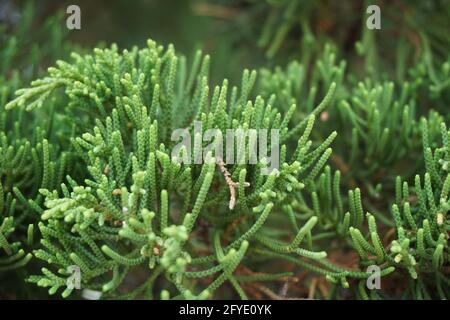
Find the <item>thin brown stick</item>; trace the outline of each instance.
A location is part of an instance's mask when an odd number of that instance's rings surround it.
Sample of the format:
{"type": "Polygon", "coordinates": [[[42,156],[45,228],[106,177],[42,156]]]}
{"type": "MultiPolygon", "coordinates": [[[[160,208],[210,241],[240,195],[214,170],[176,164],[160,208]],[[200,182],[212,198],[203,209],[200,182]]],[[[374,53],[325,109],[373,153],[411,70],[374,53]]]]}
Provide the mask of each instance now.
{"type": "Polygon", "coordinates": [[[255,283],[254,286],[255,287],[265,294],[270,298],[274,300],[304,300],[303,298],[289,297],[284,297],[277,294],[268,288],[262,285],[258,284],[255,283]]]}
{"type": "MultiPolygon", "coordinates": [[[[231,175],[227,169],[223,160],[221,157],[215,157],[217,158],[217,162],[222,173],[223,174],[230,191],[230,196],[229,209],[232,210],[234,209],[236,202],[236,189],[239,185],[239,183],[233,181],[231,177],[231,175]]],[[[250,185],[250,183],[246,182],[245,181],[244,186],[245,187],[251,186],[250,185]]]]}
{"type": "Polygon", "coordinates": [[[317,278],[313,278],[311,282],[311,284],[309,288],[308,297],[308,299],[314,299],[314,296],[316,291],[317,283],[318,279],[317,278]]]}

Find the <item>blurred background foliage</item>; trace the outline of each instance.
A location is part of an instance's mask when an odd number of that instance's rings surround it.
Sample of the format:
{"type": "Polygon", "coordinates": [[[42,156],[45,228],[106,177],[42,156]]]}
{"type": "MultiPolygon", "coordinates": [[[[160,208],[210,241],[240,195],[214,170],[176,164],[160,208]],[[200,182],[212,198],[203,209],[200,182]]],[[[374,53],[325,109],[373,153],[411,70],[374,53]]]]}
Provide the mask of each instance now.
{"type": "MultiPolygon", "coordinates": [[[[370,49],[366,46],[373,40],[379,55],[370,59],[382,59],[384,64],[401,79],[403,71],[393,67],[399,59],[404,59],[406,65],[416,62],[425,47],[429,46],[434,59],[445,60],[448,55],[450,8],[446,0],[417,1],[413,0],[375,1],[382,9],[382,31],[369,32],[364,26],[368,14],[364,11],[372,1],[355,1],[245,0],[138,0],[59,1],[41,0],[36,3],[34,27],[41,26],[48,17],[64,18],[66,8],[71,4],[79,4],[82,14],[82,30],[67,31],[65,21],[61,19],[61,29],[52,31],[68,38],[72,43],[89,48],[103,44],[117,43],[121,47],[142,46],[149,37],[162,44],[174,43],[179,51],[188,56],[193,55],[196,49],[200,48],[214,57],[212,61],[212,75],[219,80],[225,77],[239,80],[241,68],[282,66],[292,59],[299,59],[307,54],[319,54],[324,43],[331,41],[336,44],[343,59],[352,59],[352,65],[362,73],[368,71],[361,67],[361,53],[370,49]]],[[[2,0],[0,19],[12,24],[18,24],[27,1],[2,0]]],[[[55,56],[64,57],[60,48],[54,48],[55,56]]]]}

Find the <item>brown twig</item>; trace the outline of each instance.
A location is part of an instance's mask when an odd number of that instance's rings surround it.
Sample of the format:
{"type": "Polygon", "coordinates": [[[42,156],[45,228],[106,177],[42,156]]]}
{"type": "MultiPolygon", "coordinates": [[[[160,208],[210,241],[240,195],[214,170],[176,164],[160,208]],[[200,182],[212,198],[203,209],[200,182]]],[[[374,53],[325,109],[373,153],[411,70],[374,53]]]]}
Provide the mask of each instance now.
{"type": "Polygon", "coordinates": [[[310,284],[308,295],[308,299],[314,299],[314,297],[316,290],[318,279],[317,277],[316,277],[311,280],[311,286],[310,284]]]}
{"type": "Polygon", "coordinates": [[[274,300],[304,300],[304,298],[288,297],[284,297],[279,295],[275,293],[270,289],[260,284],[255,283],[252,285],[265,294],[270,298],[274,300]]]}
{"type": "Polygon", "coordinates": [[[283,285],[279,293],[279,296],[284,297],[286,297],[289,289],[289,277],[283,285]]]}
{"type": "MultiPolygon", "coordinates": [[[[229,209],[232,210],[234,209],[236,202],[236,189],[239,185],[239,183],[233,181],[231,177],[231,175],[228,171],[222,158],[220,157],[216,157],[217,161],[217,162],[222,173],[230,190],[230,196],[229,209]]],[[[245,182],[244,183],[244,187],[249,187],[251,183],[245,182]]]]}

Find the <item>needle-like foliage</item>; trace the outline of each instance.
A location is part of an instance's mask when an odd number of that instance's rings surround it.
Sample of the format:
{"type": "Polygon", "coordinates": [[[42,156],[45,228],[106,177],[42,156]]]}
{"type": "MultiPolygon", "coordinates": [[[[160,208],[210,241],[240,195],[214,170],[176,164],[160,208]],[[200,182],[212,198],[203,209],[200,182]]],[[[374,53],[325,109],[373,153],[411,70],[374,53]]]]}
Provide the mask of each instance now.
{"type": "MultiPolygon", "coordinates": [[[[399,1],[383,13],[383,25],[391,35],[391,24],[404,15],[398,36],[384,41],[377,32],[363,27],[359,34],[352,31],[366,19],[366,12],[353,4],[319,6],[311,1],[268,1],[242,5],[241,1],[231,2],[242,10],[235,14],[251,21],[267,20],[241,32],[259,39],[254,45],[264,49],[268,61],[260,70],[245,70],[235,79],[236,70],[229,70],[230,78],[212,81],[221,77],[209,55],[197,50],[188,60],[171,45],[165,46],[148,39],[145,47],[120,50],[118,45],[99,45],[88,51],[73,48],[69,59],[62,35],[49,21],[50,38],[40,46],[26,38],[31,26],[31,7],[27,7],[18,28],[0,27],[0,282],[12,274],[27,282],[21,285],[42,287],[49,295],[76,298],[96,291],[102,299],[150,299],[283,298],[292,297],[330,299],[446,299],[450,297],[449,265],[450,151],[447,110],[450,94],[450,41],[442,26],[449,16],[441,0],[430,3],[399,1]],[[320,17],[334,7],[336,18],[357,12],[361,19],[331,19],[325,24],[320,17]],[[419,30],[417,22],[425,17],[436,21],[419,30]],[[43,77],[39,67],[56,60],[43,77]]],[[[222,4],[212,7],[220,14],[234,14],[222,4]]],[[[45,29],[35,34],[36,39],[46,35],[45,29]]]]}

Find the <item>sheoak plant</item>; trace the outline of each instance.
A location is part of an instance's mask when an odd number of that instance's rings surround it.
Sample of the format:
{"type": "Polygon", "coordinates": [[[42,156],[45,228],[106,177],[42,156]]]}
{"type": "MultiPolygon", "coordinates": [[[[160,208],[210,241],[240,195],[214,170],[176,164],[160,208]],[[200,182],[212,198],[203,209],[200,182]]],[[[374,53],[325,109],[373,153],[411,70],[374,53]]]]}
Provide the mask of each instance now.
{"type": "MultiPolygon", "coordinates": [[[[150,39],[143,48],[119,49],[117,45],[80,52],[74,49],[69,59],[57,60],[44,76],[34,75],[30,85],[19,83],[20,67],[4,64],[2,71],[0,146],[0,280],[9,272],[20,272],[26,285],[47,288],[49,296],[76,297],[85,289],[101,292],[101,299],[176,299],[251,298],[390,299],[447,299],[450,294],[449,266],[450,154],[450,134],[446,112],[450,83],[450,58],[430,64],[431,48],[427,43],[417,65],[398,79],[374,76],[374,40],[367,38],[356,46],[363,57],[367,77],[359,79],[349,60],[339,59],[339,50],[330,40],[311,48],[311,53],[280,67],[243,70],[240,83],[225,79],[215,84],[210,76],[210,56],[199,51],[189,60],[170,45],[165,47],[150,39]],[[206,141],[203,134],[209,130],[274,130],[280,134],[276,142],[269,136],[263,147],[249,135],[235,141],[225,134],[206,141]],[[266,173],[267,159],[250,160],[252,150],[264,148],[271,154],[276,146],[279,166],[266,173]],[[186,129],[193,151],[178,147],[172,132],[186,129]],[[231,162],[215,152],[218,148],[230,144],[241,159],[231,162]],[[69,283],[74,265],[80,270],[80,291],[69,283]],[[419,106],[431,102],[437,109],[422,113],[419,106]],[[374,277],[382,280],[379,286],[370,285],[374,277]],[[201,123],[200,133],[194,124],[201,123]]],[[[16,43],[0,48],[1,61],[13,61],[16,43]]],[[[269,50],[270,56],[280,53],[285,34],[269,50]]]]}

